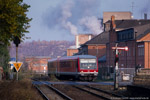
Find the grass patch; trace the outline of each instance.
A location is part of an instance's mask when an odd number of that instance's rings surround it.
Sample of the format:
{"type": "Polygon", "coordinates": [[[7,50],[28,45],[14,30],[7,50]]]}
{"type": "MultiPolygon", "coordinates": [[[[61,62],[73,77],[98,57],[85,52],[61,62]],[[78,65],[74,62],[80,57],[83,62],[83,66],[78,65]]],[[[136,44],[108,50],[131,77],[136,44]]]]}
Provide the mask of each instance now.
{"type": "Polygon", "coordinates": [[[25,80],[17,81],[8,81],[0,82],[0,100],[43,100],[37,91],[32,85],[31,81],[27,79],[23,79],[25,80]]]}

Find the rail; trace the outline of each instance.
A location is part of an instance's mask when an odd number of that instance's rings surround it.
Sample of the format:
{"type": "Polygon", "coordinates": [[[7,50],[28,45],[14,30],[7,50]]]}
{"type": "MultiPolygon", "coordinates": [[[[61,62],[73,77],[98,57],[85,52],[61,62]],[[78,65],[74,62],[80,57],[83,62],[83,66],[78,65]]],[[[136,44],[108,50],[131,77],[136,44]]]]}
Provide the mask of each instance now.
{"type": "Polygon", "coordinates": [[[50,85],[47,85],[47,86],[58,94],[63,98],[67,100],[74,100],[62,92],[50,85]]]}
{"type": "MultiPolygon", "coordinates": [[[[60,96],[65,100],[73,100],[73,99],[62,92],[51,85],[49,85],[43,82],[33,79],[35,81],[37,81],[45,85],[50,89],[60,96]]],[[[49,100],[47,96],[37,87],[39,86],[34,85],[38,90],[40,92],[44,99],[49,100]]]]}
{"type": "Polygon", "coordinates": [[[113,100],[109,98],[98,94],[87,90],[77,86],[72,86],[78,89],[88,93],[98,97],[105,100],[113,100]]]}
{"type": "Polygon", "coordinates": [[[115,97],[119,97],[122,98],[123,96],[117,94],[111,93],[107,91],[97,88],[86,85],[85,86],[85,87],[96,90],[97,91],[105,93],[109,95],[111,95],[115,97]]]}
{"type": "Polygon", "coordinates": [[[41,90],[38,86],[34,85],[34,88],[35,86],[38,91],[42,96],[45,100],[50,100],[41,90]]]}

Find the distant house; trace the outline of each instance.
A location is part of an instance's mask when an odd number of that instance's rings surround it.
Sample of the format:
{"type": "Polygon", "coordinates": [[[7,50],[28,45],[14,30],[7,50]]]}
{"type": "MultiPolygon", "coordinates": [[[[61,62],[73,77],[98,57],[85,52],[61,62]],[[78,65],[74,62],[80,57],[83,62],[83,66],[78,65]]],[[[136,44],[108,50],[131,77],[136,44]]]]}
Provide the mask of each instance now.
{"type": "Polygon", "coordinates": [[[28,69],[32,71],[33,72],[35,72],[39,74],[47,74],[48,69],[47,66],[48,60],[52,58],[44,56],[43,56],[28,56],[30,57],[25,57],[25,61],[27,64],[28,69]]]}

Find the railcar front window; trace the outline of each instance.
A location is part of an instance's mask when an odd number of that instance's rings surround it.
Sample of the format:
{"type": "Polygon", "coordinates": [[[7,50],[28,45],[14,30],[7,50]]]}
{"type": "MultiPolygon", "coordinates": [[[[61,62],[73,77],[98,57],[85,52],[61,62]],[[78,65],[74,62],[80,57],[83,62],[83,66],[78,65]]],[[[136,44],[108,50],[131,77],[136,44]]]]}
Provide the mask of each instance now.
{"type": "Polygon", "coordinates": [[[96,60],[97,59],[80,59],[80,69],[97,69],[96,60]]]}

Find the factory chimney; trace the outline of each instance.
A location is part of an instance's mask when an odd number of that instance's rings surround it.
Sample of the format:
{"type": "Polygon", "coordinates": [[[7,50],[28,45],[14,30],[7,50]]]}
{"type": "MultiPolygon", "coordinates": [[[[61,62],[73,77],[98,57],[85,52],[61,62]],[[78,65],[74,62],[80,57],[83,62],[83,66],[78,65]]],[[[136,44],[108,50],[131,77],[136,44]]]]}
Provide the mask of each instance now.
{"type": "Polygon", "coordinates": [[[144,19],[147,20],[147,13],[144,13],[144,19]]]}

